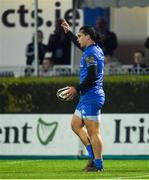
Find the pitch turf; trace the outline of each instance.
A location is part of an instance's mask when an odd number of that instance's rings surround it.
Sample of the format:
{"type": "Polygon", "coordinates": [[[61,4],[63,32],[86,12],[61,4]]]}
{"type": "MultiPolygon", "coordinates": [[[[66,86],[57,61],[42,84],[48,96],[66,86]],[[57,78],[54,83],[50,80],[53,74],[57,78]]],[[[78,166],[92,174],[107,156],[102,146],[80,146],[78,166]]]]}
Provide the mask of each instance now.
{"type": "Polygon", "coordinates": [[[122,160],[124,161],[118,160],[108,160],[104,161],[105,169],[105,171],[100,173],[98,172],[86,173],[82,171],[82,169],[85,165],[87,161],[85,160],[0,160],[0,179],[12,179],[10,178],[17,179],[111,179],[109,178],[116,179],[149,179],[149,160],[122,160]]]}

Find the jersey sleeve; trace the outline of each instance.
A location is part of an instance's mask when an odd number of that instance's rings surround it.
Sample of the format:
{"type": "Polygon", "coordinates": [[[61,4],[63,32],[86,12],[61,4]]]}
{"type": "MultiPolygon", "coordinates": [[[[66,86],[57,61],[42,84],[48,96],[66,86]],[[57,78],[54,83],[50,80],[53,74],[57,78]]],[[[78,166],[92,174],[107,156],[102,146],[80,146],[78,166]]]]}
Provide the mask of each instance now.
{"type": "Polygon", "coordinates": [[[86,89],[92,86],[95,81],[96,81],[97,75],[97,66],[93,65],[91,67],[90,65],[87,69],[88,73],[87,71],[87,76],[86,77],[83,81],[82,83],[77,86],[76,85],[76,90],[79,91],[85,90],[86,89]]]}
{"type": "Polygon", "coordinates": [[[83,47],[82,49],[81,47],[77,40],[77,36],[76,36],[70,31],[69,30],[67,34],[66,34],[69,38],[79,49],[83,51],[83,47]]]}

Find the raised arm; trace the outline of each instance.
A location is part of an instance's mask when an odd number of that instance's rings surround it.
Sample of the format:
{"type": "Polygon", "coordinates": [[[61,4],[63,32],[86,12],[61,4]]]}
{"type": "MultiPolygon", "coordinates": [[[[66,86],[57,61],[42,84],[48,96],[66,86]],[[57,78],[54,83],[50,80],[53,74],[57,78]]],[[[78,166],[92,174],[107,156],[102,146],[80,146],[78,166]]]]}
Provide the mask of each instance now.
{"type": "Polygon", "coordinates": [[[77,36],[76,36],[71,32],[69,24],[67,23],[65,19],[62,21],[61,27],[62,26],[64,30],[64,31],[71,40],[79,49],[83,51],[83,50],[80,46],[80,45],[77,40],[77,36]]]}

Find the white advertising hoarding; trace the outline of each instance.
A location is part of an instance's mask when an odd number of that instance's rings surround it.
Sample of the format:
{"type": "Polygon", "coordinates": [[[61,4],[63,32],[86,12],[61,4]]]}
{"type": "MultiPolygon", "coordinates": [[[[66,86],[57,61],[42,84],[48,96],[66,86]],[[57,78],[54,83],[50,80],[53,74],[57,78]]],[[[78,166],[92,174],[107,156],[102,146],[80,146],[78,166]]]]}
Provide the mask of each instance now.
{"type": "Polygon", "coordinates": [[[102,133],[104,141],[104,154],[113,155],[141,155],[139,154],[145,155],[149,155],[149,114],[104,114],[103,117],[101,125],[102,133]]]}
{"type": "MultiPolygon", "coordinates": [[[[80,146],[79,138],[72,132],[70,125],[72,116],[71,114],[20,114],[0,114],[0,156],[7,155],[43,155],[47,156],[56,155],[72,155],[76,156],[83,152],[83,154],[87,154],[84,146],[80,146]]],[[[101,128],[101,132],[104,142],[104,155],[149,155],[149,114],[103,114],[102,117],[101,128]]]]}
{"type": "Polygon", "coordinates": [[[70,125],[71,115],[45,115],[41,114],[35,115],[24,115],[26,114],[18,115],[13,115],[0,115],[0,155],[48,155],[46,156],[55,155],[78,155],[78,140],[72,131],[70,125]]]}
{"type": "MultiPolygon", "coordinates": [[[[0,65],[5,66],[22,66],[26,64],[26,56],[25,58],[26,45],[31,42],[34,30],[34,0],[0,0],[0,14],[1,18],[0,25],[0,65]]],[[[43,31],[44,35],[44,43],[47,44],[50,33],[54,33],[53,32],[55,28],[55,23],[56,19],[63,18],[67,19],[69,23],[72,23],[72,17],[73,13],[72,6],[72,0],[38,0],[39,3],[38,8],[38,13],[39,29],[43,31]]],[[[76,19],[76,31],[82,26],[83,22],[83,14],[82,10],[77,10],[76,19]]]]}

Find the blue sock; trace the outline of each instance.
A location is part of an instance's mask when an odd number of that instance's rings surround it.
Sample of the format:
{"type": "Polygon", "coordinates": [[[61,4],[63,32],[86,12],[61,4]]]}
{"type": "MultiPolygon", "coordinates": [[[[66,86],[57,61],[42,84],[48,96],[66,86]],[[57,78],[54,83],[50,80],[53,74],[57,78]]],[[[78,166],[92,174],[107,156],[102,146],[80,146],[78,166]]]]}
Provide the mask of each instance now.
{"type": "Polygon", "coordinates": [[[90,144],[86,146],[87,152],[88,150],[89,157],[90,159],[94,159],[94,154],[93,153],[92,146],[90,144]]]}
{"type": "Polygon", "coordinates": [[[94,162],[96,168],[99,169],[103,169],[103,160],[101,159],[95,159],[94,162]]]}

